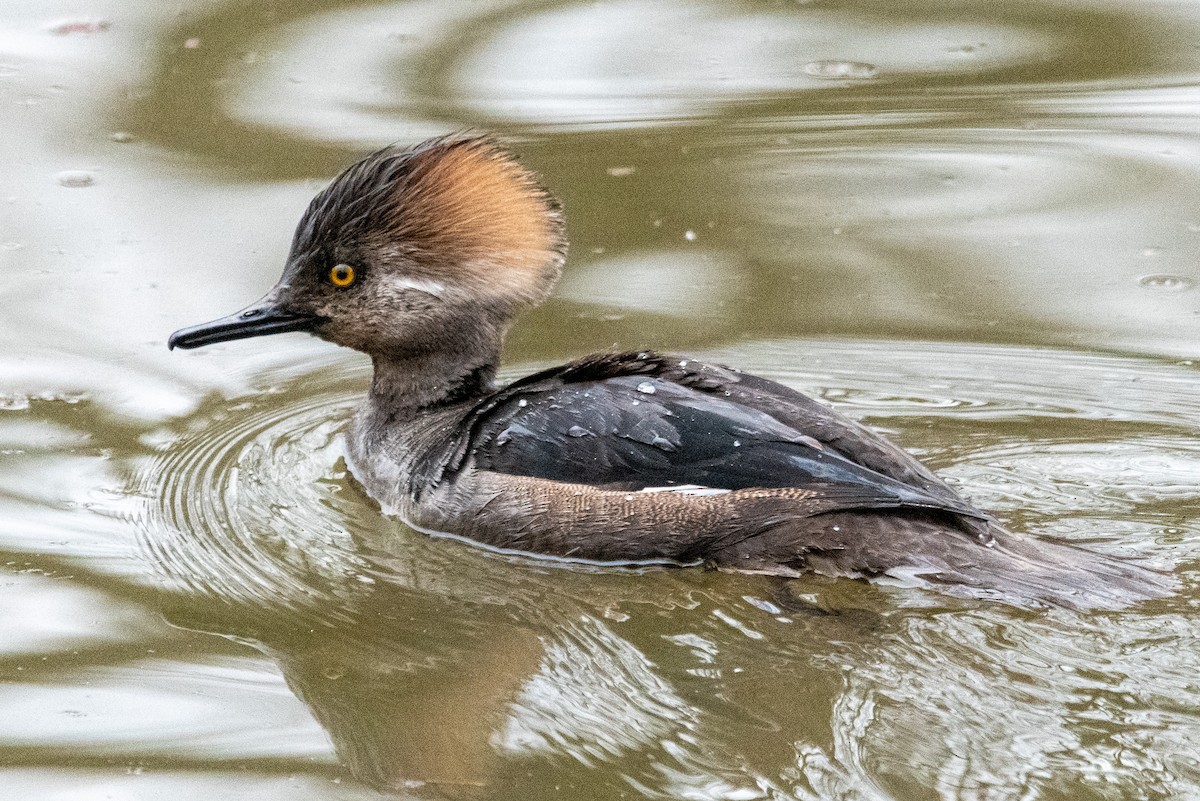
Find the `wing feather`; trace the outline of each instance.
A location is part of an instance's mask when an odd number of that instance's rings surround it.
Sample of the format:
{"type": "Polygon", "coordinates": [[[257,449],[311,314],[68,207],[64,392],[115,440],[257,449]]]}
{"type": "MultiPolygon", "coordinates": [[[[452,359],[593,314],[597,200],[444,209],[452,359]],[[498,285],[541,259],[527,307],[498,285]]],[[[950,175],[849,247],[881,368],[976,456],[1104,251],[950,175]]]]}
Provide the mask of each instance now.
{"type": "Polygon", "coordinates": [[[941,510],[973,519],[987,519],[905,453],[865,429],[800,394],[771,382],[698,362],[643,353],[595,356],[515,382],[472,411],[462,436],[443,456],[443,471],[459,470],[468,460],[479,469],[613,489],[644,490],[649,488],[698,487],[713,491],[758,488],[801,488],[814,493],[813,514],[836,510],[905,507],[941,510]],[[855,458],[865,449],[871,459],[855,458]]]}

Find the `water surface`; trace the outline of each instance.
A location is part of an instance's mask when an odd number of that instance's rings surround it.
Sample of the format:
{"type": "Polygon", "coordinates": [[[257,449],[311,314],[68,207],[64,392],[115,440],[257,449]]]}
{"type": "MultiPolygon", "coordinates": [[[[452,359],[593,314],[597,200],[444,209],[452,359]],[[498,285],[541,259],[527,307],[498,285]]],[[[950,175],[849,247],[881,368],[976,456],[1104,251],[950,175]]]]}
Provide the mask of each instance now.
{"type": "Polygon", "coordinates": [[[98,2],[87,5],[16,2],[0,14],[3,186],[0,207],[0,564],[0,796],[51,799],[665,798],[670,799],[1099,799],[1200,797],[1196,562],[1200,552],[1200,137],[1200,12],[1190,3],[544,2],[98,2]],[[812,578],[790,584],[693,570],[608,570],[507,556],[416,533],[382,515],[345,471],[340,434],[370,375],[364,358],[295,334],[168,354],[169,331],[241,308],[274,283],[299,212],[335,171],[371,148],[470,127],[500,131],[566,204],[573,249],[559,293],[512,332],[508,376],[594,349],[656,347],[739,365],[819,397],[894,437],[1016,528],[1170,568],[1184,583],[1179,595],[1121,612],[1079,613],[952,598],[923,588],[812,578]]]}

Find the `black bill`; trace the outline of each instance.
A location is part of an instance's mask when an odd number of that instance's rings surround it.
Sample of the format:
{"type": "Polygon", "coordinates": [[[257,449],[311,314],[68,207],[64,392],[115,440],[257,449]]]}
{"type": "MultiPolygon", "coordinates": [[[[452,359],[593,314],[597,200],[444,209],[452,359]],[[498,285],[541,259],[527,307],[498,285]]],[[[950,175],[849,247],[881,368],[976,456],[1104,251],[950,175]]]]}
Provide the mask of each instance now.
{"type": "Polygon", "coordinates": [[[169,349],[179,348],[189,349],[226,341],[271,334],[298,331],[311,331],[323,319],[314,315],[299,314],[264,305],[253,307],[220,319],[175,331],[168,340],[169,349]]]}

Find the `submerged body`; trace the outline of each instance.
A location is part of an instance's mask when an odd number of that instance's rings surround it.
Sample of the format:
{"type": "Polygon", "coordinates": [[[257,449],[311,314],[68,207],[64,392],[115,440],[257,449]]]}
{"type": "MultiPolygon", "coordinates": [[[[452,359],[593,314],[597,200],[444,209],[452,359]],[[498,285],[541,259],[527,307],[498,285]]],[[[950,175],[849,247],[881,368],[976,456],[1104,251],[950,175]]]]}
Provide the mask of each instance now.
{"type": "Polygon", "coordinates": [[[1065,545],[1038,542],[1007,532],[903,450],[806,396],[770,381],[690,359],[643,353],[593,355],[498,388],[493,383],[502,337],[515,314],[545,298],[559,274],[565,251],[561,217],[553,201],[509,155],[486,139],[439,139],[408,149],[385,149],[352,166],[314,200],[297,231],[283,280],[264,300],[242,313],[173,334],[170,345],[188,347],[265,333],[305,330],[372,355],[375,371],[370,394],[351,425],[348,450],[353,474],[382,506],[419,529],[457,534],[495,547],[559,557],[617,563],[670,562],[793,576],[812,570],[835,575],[916,578],[1018,603],[1045,601],[1073,607],[1116,607],[1167,593],[1173,584],[1170,576],[1065,545]]]}

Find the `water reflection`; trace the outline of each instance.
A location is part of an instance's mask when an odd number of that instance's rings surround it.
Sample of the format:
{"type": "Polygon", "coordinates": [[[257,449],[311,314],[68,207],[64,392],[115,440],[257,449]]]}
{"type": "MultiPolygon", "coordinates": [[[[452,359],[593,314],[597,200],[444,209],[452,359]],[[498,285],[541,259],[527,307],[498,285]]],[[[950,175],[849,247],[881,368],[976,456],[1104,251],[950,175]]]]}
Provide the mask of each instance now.
{"type": "MultiPolygon", "coordinates": [[[[882,796],[912,794],[918,776],[933,777],[948,797],[979,787],[1041,787],[1106,762],[1110,745],[1081,731],[1118,711],[1080,699],[1120,697],[1121,735],[1145,755],[1180,749],[1190,734],[1161,734],[1159,702],[1190,669],[1187,649],[1154,633],[1165,622],[1191,630],[1187,617],[1136,611],[1121,616],[1120,628],[1060,609],[1035,613],[949,599],[934,592],[817,578],[793,583],[684,570],[619,571],[540,562],[419,534],[383,517],[345,473],[338,434],[365,379],[361,368],[330,363],[235,403],[217,399],[177,425],[172,442],[138,471],[144,542],[182,600],[169,606],[174,623],[252,642],[277,663],[290,687],[330,735],[340,761],[360,782],[441,797],[497,791],[540,797],[566,782],[594,797],[618,797],[629,785],[648,798],[859,797],[866,781],[882,796]]],[[[1146,518],[1141,508],[1188,492],[1196,464],[1184,458],[1177,439],[1194,433],[1198,379],[1195,370],[1107,357],[983,348],[809,342],[756,345],[725,354],[729,359],[868,411],[906,439],[919,431],[927,456],[984,503],[1011,509],[1023,528],[1086,539],[1091,546],[1176,563],[1181,541],[1131,524],[1097,537],[1098,519],[1146,518]],[[1123,491],[1103,478],[1130,474],[1139,464],[1157,469],[1136,492],[1123,491]],[[1080,458],[1049,462],[1044,427],[1053,428],[1080,458]],[[1006,381],[979,382],[1019,364],[1023,372],[1006,381]],[[929,387],[923,394],[889,395],[894,386],[929,387]],[[1019,478],[997,478],[1011,464],[1027,472],[1019,478]],[[935,412],[940,431],[923,428],[935,412]]],[[[1127,757],[1106,767],[1103,780],[1121,786],[1143,779],[1127,757]]],[[[1200,542],[1200,522],[1192,520],[1183,542],[1200,542]]]]}
{"type": "Polygon", "coordinates": [[[568,568],[492,554],[458,543],[429,539],[385,518],[350,482],[338,460],[340,428],[346,412],[346,373],[330,367],[316,379],[231,407],[222,403],[186,425],[191,431],[146,467],[137,494],[160,499],[149,511],[144,541],[182,591],[211,598],[215,603],[186,606],[173,616],[175,623],[209,629],[219,619],[222,633],[252,639],[277,661],[289,683],[331,735],[340,758],[358,779],[380,786],[474,787],[494,778],[496,753],[560,753],[586,765],[633,754],[696,728],[698,712],[673,693],[636,648],[612,631],[604,617],[628,620],[639,606],[659,610],[692,607],[690,580],[568,568]]]}
{"type": "Polygon", "coordinates": [[[57,1],[9,4],[0,27],[6,187],[0,195],[0,263],[7,269],[0,318],[0,677],[4,797],[349,799],[389,797],[944,798],[1188,797],[1196,794],[1195,590],[1198,379],[1195,364],[1097,355],[1103,348],[1196,359],[1199,338],[1195,6],[1184,2],[1096,7],[1042,2],[861,4],[733,2],[218,2],[186,7],[99,0],[81,11],[57,1]],[[812,579],[791,588],[693,571],[640,574],[547,567],[417,535],[380,516],[343,473],[337,434],[366,375],[353,359],[297,337],[181,357],[162,348],[167,331],[232,308],[274,282],[294,221],[316,187],[366,149],[465,127],[498,128],[566,201],[574,249],[562,296],[515,329],[511,359],[538,363],[613,345],[709,351],[871,418],[1017,527],[1175,566],[1187,587],[1178,597],[1120,614],[1027,613],[918,590],[812,579]]]}
{"type": "Polygon", "coordinates": [[[148,97],[134,108],[141,132],[181,150],[193,150],[288,175],[318,165],[333,143],[373,144],[416,126],[478,124],[521,127],[587,124],[609,129],[692,119],[698,129],[711,129],[714,121],[791,118],[792,126],[836,116],[852,126],[854,115],[912,109],[911,92],[920,92],[923,123],[935,114],[957,123],[964,112],[991,118],[1028,113],[1027,103],[1075,89],[1093,93],[1097,82],[1121,76],[1124,89],[1142,75],[1179,80],[1177,59],[1163,45],[1164,37],[1177,38],[1182,17],[1065,5],[1008,3],[1002,15],[982,12],[970,4],[910,3],[904,7],[753,3],[736,6],[718,2],[535,3],[521,0],[457,6],[422,1],[398,3],[295,0],[284,7],[263,8],[230,2],[208,13],[189,14],[161,38],[161,63],[148,97]],[[808,64],[840,62],[876,66],[879,83],[831,83],[813,75],[808,64]],[[284,158],[299,134],[307,141],[305,159],[284,158]],[[199,137],[199,129],[212,130],[213,118],[227,137],[199,137]],[[346,56],[334,63],[324,56],[332,47],[346,56]],[[225,71],[220,83],[197,79],[225,71]]]}

